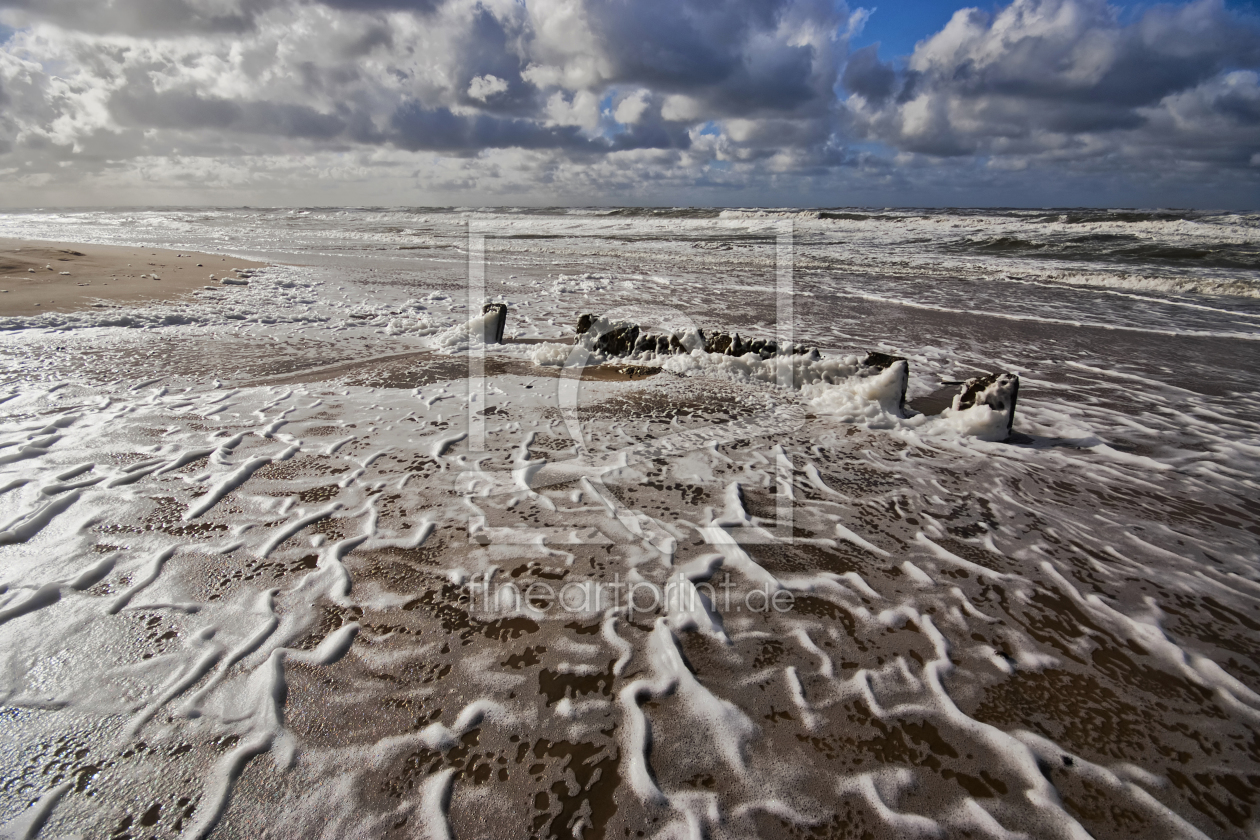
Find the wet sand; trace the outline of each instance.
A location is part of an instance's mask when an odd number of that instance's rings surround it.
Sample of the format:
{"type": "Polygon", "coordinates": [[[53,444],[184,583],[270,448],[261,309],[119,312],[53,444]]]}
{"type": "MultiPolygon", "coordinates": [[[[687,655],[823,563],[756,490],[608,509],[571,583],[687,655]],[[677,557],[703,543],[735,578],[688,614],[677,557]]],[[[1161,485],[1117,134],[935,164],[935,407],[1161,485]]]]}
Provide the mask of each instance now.
{"type": "Polygon", "coordinates": [[[209,284],[217,285],[223,276],[233,277],[232,269],[257,269],[265,264],[227,256],[169,250],[8,239],[0,239],[0,316],[33,315],[51,311],[67,312],[86,308],[99,301],[136,303],[174,299],[209,284]]]}
{"type": "MultiPolygon", "coordinates": [[[[0,376],[7,370],[0,504],[14,535],[0,558],[0,768],[0,837],[43,819],[42,837],[622,837],[683,835],[687,818],[707,837],[1255,837],[1260,773],[1254,550],[1257,510],[1243,476],[1256,408],[1249,392],[1214,399],[1237,375],[1216,361],[1256,351],[1199,353],[1224,339],[1021,322],[984,313],[947,313],[848,298],[807,309],[801,334],[847,350],[872,336],[907,337],[919,386],[911,407],[937,411],[963,378],[1004,356],[1025,375],[1014,441],[1004,444],[922,438],[821,413],[798,395],[716,377],[688,377],[625,363],[576,370],[537,366],[514,345],[553,341],[591,302],[572,293],[543,318],[522,293],[508,328],[551,338],[515,338],[481,357],[440,353],[415,335],[467,317],[462,290],[419,299],[428,288],[406,272],[354,286],[343,269],[307,276],[279,265],[245,288],[203,297],[235,318],[189,320],[170,329],[13,330],[0,345],[0,376]],[[621,586],[631,572],[658,586],[683,569],[734,598],[685,615],[677,601],[643,610],[527,612],[495,606],[469,584],[494,577],[497,587],[621,586]],[[794,594],[788,613],[754,612],[748,594],[769,580],[794,594]],[[484,408],[469,399],[469,362],[486,379],[484,408]],[[923,348],[971,348],[947,365],[923,348]],[[1195,392],[1166,385],[1208,367],[1195,392]],[[286,322],[317,296],[323,308],[286,322]]],[[[728,317],[742,329],[765,319],[767,310],[740,303],[728,317]]]]}
{"type": "MultiPolygon", "coordinates": [[[[60,601],[26,612],[25,594],[6,602],[5,632],[25,657],[70,657],[99,682],[91,697],[132,715],[124,747],[93,707],[66,699],[82,674],[64,664],[42,696],[10,695],[0,731],[21,748],[5,758],[8,814],[65,779],[71,784],[48,823],[47,835],[123,836],[138,822],[154,836],[252,837],[283,812],[288,822],[275,837],[344,836],[360,825],[383,838],[414,836],[436,825],[453,837],[619,836],[671,825],[671,808],[633,788],[636,771],[673,803],[712,802],[734,827],[720,837],[900,837],[897,820],[964,837],[973,816],[1044,838],[1070,820],[1097,837],[1249,836],[1257,766],[1255,726],[1234,716],[1228,700],[1109,609],[1136,611],[1148,596],[1166,606],[1165,633],[1255,687],[1248,636],[1255,614],[1228,596],[1191,597],[1164,579],[1137,574],[1133,558],[1106,552],[1108,534],[1077,528],[1064,512],[1089,507],[1125,524],[1124,498],[1066,480],[1072,472],[1021,473],[1010,455],[959,462],[951,452],[915,452],[933,468],[908,475],[906,444],[885,432],[816,418],[806,428],[671,459],[639,459],[586,491],[579,482],[538,483],[539,504],[498,492],[476,497],[489,542],[472,540],[458,469],[471,451],[458,439],[461,360],[416,353],[341,364],[251,389],[202,392],[190,417],[187,393],[118,395],[92,434],[68,426],[56,466],[99,461],[96,503],[110,515],[70,532],[101,577],[77,575],[60,601]],[[651,545],[617,527],[632,516],[647,538],[725,503],[772,528],[779,512],[766,457],[777,445],[791,467],[791,539],[754,540],[753,527],[730,525],[753,572],[788,582],[830,574],[856,587],[799,587],[789,614],[762,616],[724,605],[721,631],[673,630],[658,613],[525,615],[485,609],[449,572],[501,562],[503,579],[521,586],[613,581],[651,545]],[[174,702],[127,703],[137,660],[158,674],[213,661],[211,643],[251,653],[223,664],[174,702]],[[211,440],[257,470],[204,515],[184,516],[205,489],[195,475],[213,469],[211,440]],[[273,760],[241,723],[220,719],[221,696],[255,710],[244,720],[277,720],[271,742],[296,744],[290,763],[273,760]],[[1002,494],[973,491],[1012,482],[1019,475],[1018,501],[1040,517],[1010,523],[1002,494]],[[839,510],[868,543],[827,539],[839,510]],[[68,641],[47,629],[85,616],[90,629],[68,641]],[[225,788],[198,777],[206,767],[232,766],[225,788]],[[1052,788],[1056,804],[1030,808],[1028,790],[1052,788]],[[652,740],[636,744],[627,733],[639,713],[652,740]],[[161,439],[171,468],[154,471],[152,442],[161,439]],[[940,528],[928,543],[918,535],[929,516],[940,528]],[[1043,551],[1021,557],[1017,544],[1034,538],[1043,551]],[[245,692],[245,679],[272,679],[264,691],[245,692]],[[159,547],[176,548],[150,579],[159,547]],[[608,637],[634,651],[623,663],[608,637]],[[741,482],[735,501],[722,501],[731,481],[741,482]],[[336,391],[371,381],[372,393],[336,391]],[[889,778],[884,794],[862,780],[889,778]]],[[[664,376],[595,392],[579,406],[591,449],[637,444],[754,413],[765,394],[748,385],[664,376]]],[[[541,371],[490,408],[480,474],[508,476],[524,429],[532,431],[528,454],[564,465],[580,457],[529,397],[557,379],[541,371]]],[[[1180,538],[1231,533],[1192,511],[1178,520],[1172,493],[1145,503],[1141,528],[1177,521],[1180,538]]],[[[690,527],[673,548],[671,570],[736,548],[690,527]]],[[[37,544],[6,549],[11,568],[20,550],[76,560],[37,544]]],[[[751,580],[735,567],[735,605],[745,604],[751,580]]],[[[637,573],[659,580],[667,570],[640,562],[637,573]]],[[[128,382],[162,369],[132,370],[128,382]]]]}

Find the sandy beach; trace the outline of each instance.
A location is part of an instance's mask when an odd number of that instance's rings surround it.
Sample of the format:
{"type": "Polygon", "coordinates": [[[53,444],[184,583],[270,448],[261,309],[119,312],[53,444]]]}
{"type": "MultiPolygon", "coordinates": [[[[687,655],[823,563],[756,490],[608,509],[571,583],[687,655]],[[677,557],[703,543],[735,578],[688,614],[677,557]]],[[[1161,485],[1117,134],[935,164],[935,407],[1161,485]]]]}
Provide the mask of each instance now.
{"type": "Polygon", "coordinates": [[[137,304],[152,301],[177,299],[209,284],[218,284],[222,277],[233,277],[232,268],[246,270],[260,268],[265,264],[225,256],[188,251],[0,238],[0,317],[80,310],[99,302],[137,304]]]}
{"type": "MultiPolygon", "coordinates": [[[[502,234],[471,294],[466,216],[457,212],[340,211],[133,214],[132,220],[175,249],[12,242],[6,260],[30,259],[66,290],[99,260],[99,276],[166,299],[0,317],[0,745],[0,836],[207,838],[561,838],[1044,837],[1253,838],[1260,781],[1260,587],[1255,556],[1260,308],[1253,298],[1191,296],[1183,276],[1147,262],[1113,277],[1108,260],[1077,269],[1109,287],[1057,284],[1046,264],[957,252],[955,227],[979,222],[943,210],[935,221],[795,220],[795,340],[815,348],[783,385],[773,359],[708,351],[581,356],[578,315],[615,313],[656,330],[729,329],[748,339],[775,334],[774,241],[713,220],[506,212],[482,220],[502,234]],[[962,380],[996,370],[1020,376],[1013,434],[948,412],[962,380]],[[501,343],[487,339],[485,299],[509,308],[501,343]],[[207,283],[226,266],[250,273],[246,287],[207,283]],[[853,361],[869,350],[901,360],[877,372],[853,361]],[[257,260],[203,256],[222,246],[257,260]]],[[[120,236],[113,214],[9,222],[92,236],[120,236]]],[[[982,225],[1034,242],[1076,235],[995,210],[982,225]]],[[[1143,234],[1179,242],[1186,226],[1157,224],[1143,234]]]]}

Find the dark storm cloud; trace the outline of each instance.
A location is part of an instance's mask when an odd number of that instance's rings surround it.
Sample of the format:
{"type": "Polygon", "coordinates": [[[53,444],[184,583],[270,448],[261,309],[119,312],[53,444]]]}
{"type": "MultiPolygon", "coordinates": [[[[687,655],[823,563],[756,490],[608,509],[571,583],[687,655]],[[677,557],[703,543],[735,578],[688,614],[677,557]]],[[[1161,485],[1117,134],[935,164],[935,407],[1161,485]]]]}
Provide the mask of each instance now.
{"type": "Polygon", "coordinates": [[[211,129],[285,137],[328,140],[343,136],[349,128],[349,122],[336,114],[325,114],[308,107],[284,103],[240,101],[204,97],[194,93],[152,93],[142,96],[132,92],[120,92],[110,99],[111,110],[120,124],[140,127],[173,129],[185,131],[211,129]]]}
{"type": "Polygon", "coordinates": [[[1237,90],[1226,93],[1216,98],[1214,104],[1218,112],[1235,120],[1241,125],[1252,126],[1260,124],[1260,91],[1253,87],[1246,91],[1237,90]]]}
{"type": "Polygon", "coordinates": [[[455,55],[455,74],[460,81],[458,100],[462,105],[481,108],[500,114],[528,117],[537,104],[536,92],[521,80],[521,73],[526,67],[526,59],[515,52],[514,46],[522,36],[522,27],[518,21],[500,19],[484,8],[477,8],[470,21],[460,48],[455,55]],[[480,99],[470,95],[469,91],[474,79],[489,76],[503,80],[506,89],[480,99]]]}
{"type": "Polygon", "coordinates": [[[532,120],[503,119],[485,115],[471,117],[456,115],[446,108],[428,109],[417,103],[409,103],[399,109],[392,118],[390,140],[400,147],[414,151],[422,150],[458,153],[500,148],[544,149],[549,148],[590,148],[593,144],[574,127],[547,128],[532,120]]]}
{"type": "Polygon", "coordinates": [[[843,21],[824,6],[780,0],[674,0],[600,0],[591,4],[590,19],[612,68],[611,79],[619,83],[641,85],[664,93],[687,93],[707,101],[714,116],[742,116],[754,111],[780,111],[797,109],[810,103],[826,106],[836,71],[832,57],[810,44],[793,43],[779,34],[792,26],[796,15],[834,28],[843,21]]]}
{"type": "Polygon", "coordinates": [[[484,149],[562,149],[590,152],[653,148],[687,148],[690,144],[689,136],[684,132],[659,123],[637,125],[609,140],[586,137],[576,126],[546,127],[533,120],[500,118],[488,115],[460,116],[445,108],[428,109],[417,103],[409,103],[397,111],[392,118],[389,140],[399,147],[414,151],[424,150],[454,153],[466,153],[484,149]]]}
{"type": "Polygon", "coordinates": [[[846,89],[865,98],[869,102],[881,104],[891,96],[896,88],[897,75],[891,64],[881,62],[878,57],[878,45],[871,45],[855,51],[850,55],[842,76],[842,83],[846,89]]]}
{"type": "Polygon", "coordinates": [[[608,146],[614,150],[647,149],[687,149],[691,147],[691,136],[685,129],[676,124],[659,121],[645,121],[629,127],[623,132],[614,136],[608,146]]]}

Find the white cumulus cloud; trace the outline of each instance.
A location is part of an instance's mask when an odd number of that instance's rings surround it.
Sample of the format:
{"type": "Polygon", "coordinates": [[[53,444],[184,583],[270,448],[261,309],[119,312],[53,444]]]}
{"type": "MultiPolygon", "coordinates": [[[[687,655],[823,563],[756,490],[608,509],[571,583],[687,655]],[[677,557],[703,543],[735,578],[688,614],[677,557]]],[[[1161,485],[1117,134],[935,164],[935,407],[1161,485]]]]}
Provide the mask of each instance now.
{"type": "Polygon", "coordinates": [[[474,77],[469,84],[468,93],[469,97],[483,102],[495,95],[505,92],[508,88],[508,84],[505,80],[490,74],[474,77]]]}

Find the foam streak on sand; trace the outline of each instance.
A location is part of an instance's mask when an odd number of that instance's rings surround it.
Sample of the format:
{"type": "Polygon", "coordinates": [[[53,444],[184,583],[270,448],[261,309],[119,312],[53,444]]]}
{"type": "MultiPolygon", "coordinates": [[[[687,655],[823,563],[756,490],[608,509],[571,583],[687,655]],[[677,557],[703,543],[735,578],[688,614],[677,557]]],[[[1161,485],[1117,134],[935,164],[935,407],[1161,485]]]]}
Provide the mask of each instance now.
{"type": "MultiPolygon", "coordinates": [[[[938,231],[943,278],[864,274],[854,266],[914,231],[1077,225],[986,214],[866,220],[813,217],[800,221],[795,336],[824,352],[791,360],[705,353],[645,354],[587,376],[571,367],[573,317],[671,294],[670,330],[694,326],[773,336],[773,244],[745,226],[782,215],[499,214],[506,265],[487,265],[487,295],[510,306],[504,344],[485,344],[485,324],[454,279],[466,256],[442,239],[457,217],[353,210],[344,219],[208,213],[269,265],[244,286],[203,291],[189,303],[8,317],[0,327],[0,688],[0,826],[13,836],[558,837],[693,836],[1254,837],[1260,828],[1260,593],[1255,314],[1251,299],[1190,291],[1197,281],[1151,263],[1139,270],[1179,286],[1155,299],[998,278],[1014,264],[938,231]],[[1013,436],[988,404],[952,409],[959,382],[996,368],[1021,376],[1013,436]],[[905,359],[873,371],[856,354],[873,349],[905,359]],[[964,286],[982,309],[1019,318],[966,315],[964,286]],[[253,224],[290,250],[269,252],[253,224]],[[1133,330],[1093,329],[1123,316],[1133,330]]],[[[163,243],[212,251],[203,217],[154,212],[130,227],[135,242],[163,243]]],[[[1249,221],[1183,220],[1175,236],[1228,239],[1249,221]]],[[[1215,268],[1212,283],[1247,285],[1241,269],[1215,268]]],[[[105,241],[104,214],[74,219],[105,241]]],[[[24,234],[33,216],[13,216],[7,230],[24,234]]]]}

